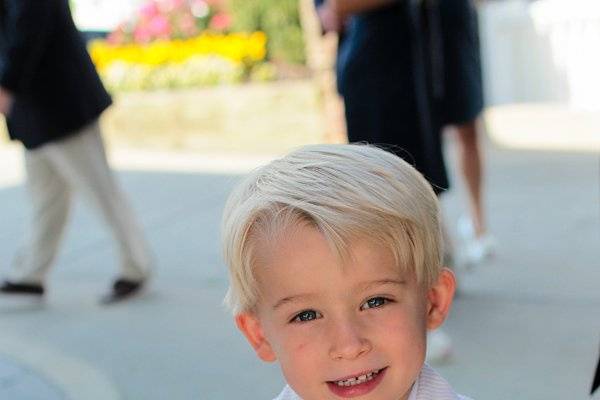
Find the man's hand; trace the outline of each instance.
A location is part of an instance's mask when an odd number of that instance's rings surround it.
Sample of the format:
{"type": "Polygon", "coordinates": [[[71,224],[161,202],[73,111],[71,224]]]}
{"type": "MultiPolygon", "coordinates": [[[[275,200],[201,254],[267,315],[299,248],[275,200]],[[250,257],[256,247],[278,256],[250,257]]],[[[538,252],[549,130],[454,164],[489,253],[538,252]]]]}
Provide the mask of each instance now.
{"type": "Polygon", "coordinates": [[[3,114],[5,117],[9,113],[12,107],[13,101],[13,97],[12,93],[8,91],[4,88],[0,86],[0,114],[3,114]]]}

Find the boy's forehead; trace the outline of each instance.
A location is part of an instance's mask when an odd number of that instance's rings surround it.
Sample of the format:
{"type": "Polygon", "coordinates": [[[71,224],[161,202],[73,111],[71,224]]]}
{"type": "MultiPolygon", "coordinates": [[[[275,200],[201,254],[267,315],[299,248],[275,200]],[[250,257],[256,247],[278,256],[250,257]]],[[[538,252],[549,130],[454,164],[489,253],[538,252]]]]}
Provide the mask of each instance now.
{"type": "MultiPolygon", "coordinates": [[[[298,275],[309,271],[315,275],[331,272],[341,272],[345,274],[355,274],[360,271],[365,274],[365,279],[356,283],[356,287],[372,285],[372,282],[397,281],[411,281],[416,278],[413,269],[401,265],[392,251],[388,246],[370,237],[362,236],[346,241],[346,245],[340,253],[317,228],[308,224],[285,227],[278,235],[269,238],[264,237],[256,241],[253,262],[253,267],[255,276],[259,284],[270,285],[278,282],[282,288],[289,286],[299,286],[298,275]]],[[[308,280],[306,286],[311,286],[314,281],[308,280]]]]}
{"type": "Polygon", "coordinates": [[[283,252],[287,254],[300,234],[300,231],[305,229],[318,231],[308,222],[298,221],[294,223],[282,223],[274,224],[268,229],[258,229],[253,232],[252,247],[254,269],[270,264],[272,258],[283,252]]]}

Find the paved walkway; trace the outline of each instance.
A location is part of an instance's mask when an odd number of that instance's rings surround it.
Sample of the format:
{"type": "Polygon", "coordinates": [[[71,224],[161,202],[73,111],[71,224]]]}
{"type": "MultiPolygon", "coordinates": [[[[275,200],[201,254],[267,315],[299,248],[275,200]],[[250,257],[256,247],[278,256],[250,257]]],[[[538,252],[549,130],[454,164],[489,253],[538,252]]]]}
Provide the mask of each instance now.
{"type": "Polygon", "coordinates": [[[549,103],[544,104],[536,103],[528,104],[514,104],[491,107],[484,112],[489,135],[499,144],[506,147],[521,150],[525,149],[534,150],[600,153],[600,111],[574,110],[565,105],[549,103]]]}
{"type": "MultiPolygon", "coordinates": [[[[110,400],[121,398],[113,384],[82,360],[72,359],[50,347],[45,347],[34,341],[24,340],[4,335],[0,339],[0,399],[23,400],[87,399],[110,400]],[[86,371],[88,385],[81,385],[79,373],[86,371]]],[[[269,161],[273,156],[259,156],[205,155],[199,157],[195,154],[182,152],[173,153],[120,148],[111,153],[112,163],[121,169],[140,171],[147,173],[196,173],[201,172],[205,174],[242,174],[257,166],[269,161]]],[[[20,146],[13,144],[0,144],[0,166],[2,170],[0,177],[0,193],[3,188],[21,185],[23,181],[22,156],[20,146]]],[[[49,304],[19,299],[13,301],[0,298],[0,316],[5,317],[15,313],[43,312],[49,304]]]]}
{"type": "Polygon", "coordinates": [[[13,359],[0,355],[0,398],[5,399],[54,400],[60,400],[65,399],[63,391],[54,384],[46,379],[37,371],[23,365],[19,362],[13,359]]]}
{"type": "MultiPolygon", "coordinates": [[[[276,366],[259,363],[221,304],[228,283],[220,256],[218,235],[221,210],[228,192],[243,172],[265,161],[265,157],[227,157],[120,151],[113,154],[119,177],[140,216],[158,260],[158,274],[147,295],[114,307],[101,307],[97,301],[116,273],[116,252],[106,229],[89,209],[76,204],[63,248],[48,284],[46,303],[18,309],[0,301],[0,399],[141,400],[186,399],[229,400],[234,398],[271,399],[284,383],[276,366]]],[[[470,274],[460,273],[461,292],[445,328],[456,344],[453,362],[438,368],[460,391],[480,400],[522,399],[533,400],[586,399],[600,341],[600,292],[598,195],[600,182],[598,155],[589,153],[508,151],[488,145],[488,201],[491,225],[500,243],[496,260],[470,274]]],[[[26,217],[26,200],[18,148],[0,147],[0,269],[4,269],[14,254],[26,217]]],[[[456,183],[454,191],[443,198],[448,221],[455,221],[462,212],[461,187],[456,183]]]]}

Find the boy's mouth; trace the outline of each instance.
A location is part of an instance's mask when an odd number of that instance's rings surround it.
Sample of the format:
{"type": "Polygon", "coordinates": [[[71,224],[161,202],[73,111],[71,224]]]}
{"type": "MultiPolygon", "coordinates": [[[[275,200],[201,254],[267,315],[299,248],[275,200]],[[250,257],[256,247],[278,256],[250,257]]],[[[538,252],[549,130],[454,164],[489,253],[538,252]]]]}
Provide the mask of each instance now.
{"type": "Polygon", "coordinates": [[[330,381],[327,383],[331,383],[341,387],[346,387],[358,385],[374,379],[384,368],[375,370],[356,376],[339,380],[330,381]]]}
{"type": "Polygon", "coordinates": [[[357,375],[331,381],[326,381],[330,391],[336,395],[343,398],[350,398],[367,394],[376,388],[384,377],[387,367],[362,373],[357,375]]]}

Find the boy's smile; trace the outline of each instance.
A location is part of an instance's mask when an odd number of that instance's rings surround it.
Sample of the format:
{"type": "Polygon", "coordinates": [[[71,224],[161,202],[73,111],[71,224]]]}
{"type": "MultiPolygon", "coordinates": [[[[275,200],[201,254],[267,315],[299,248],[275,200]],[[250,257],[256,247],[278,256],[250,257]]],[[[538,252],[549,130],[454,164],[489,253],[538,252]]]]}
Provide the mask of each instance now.
{"type": "Polygon", "coordinates": [[[331,250],[328,243],[320,232],[304,223],[279,233],[278,240],[260,240],[255,256],[255,272],[260,293],[260,300],[254,313],[238,314],[237,323],[261,358],[266,361],[279,360],[287,382],[303,400],[318,400],[347,398],[389,400],[406,400],[424,362],[426,330],[440,324],[448,309],[441,313],[436,309],[437,297],[434,289],[426,289],[418,283],[410,269],[398,266],[390,250],[367,239],[351,242],[351,257],[343,263],[331,250]]]}
{"type": "Polygon", "coordinates": [[[356,375],[349,377],[327,382],[330,390],[335,394],[341,397],[348,398],[360,396],[371,392],[380,382],[383,378],[388,367],[379,369],[356,375]]]}

